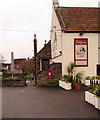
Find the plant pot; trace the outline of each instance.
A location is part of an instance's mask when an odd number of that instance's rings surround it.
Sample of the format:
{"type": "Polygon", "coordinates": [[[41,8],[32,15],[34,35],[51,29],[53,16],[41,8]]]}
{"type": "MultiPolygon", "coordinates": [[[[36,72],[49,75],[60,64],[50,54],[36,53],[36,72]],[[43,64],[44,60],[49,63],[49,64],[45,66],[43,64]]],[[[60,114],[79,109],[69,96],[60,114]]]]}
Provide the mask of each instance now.
{"type": "Polygon", "coordinates": [[[90,85],[90,80],[85,80],[85,85],[88,86],[90,85]]]}
{"type": "Polygon", "coordinates": [[[59,86],[65,89],[66,90],[71,90],[72,89],[71,84],[72,83],[67,83],[63,81],[60,80],[59,82],[59,86]]]}
{"type": "Polygon", "coordinates": [[[95,95],[89,92],[90,91],[85,91],[85,101],[86,101],[91,104],[94,105],[95,105],[95,95]]]}
{"type": "Polygon", "coordinates": [[[81,84],[79,83],[75,83],[75,88],[76,90],[80,90],[81,88],[81,84]]]}
{"type": "Polygon", "coordinates": [[[100,111],[100,97],[95,96],[95,108],[99,109],[100,111]]]}

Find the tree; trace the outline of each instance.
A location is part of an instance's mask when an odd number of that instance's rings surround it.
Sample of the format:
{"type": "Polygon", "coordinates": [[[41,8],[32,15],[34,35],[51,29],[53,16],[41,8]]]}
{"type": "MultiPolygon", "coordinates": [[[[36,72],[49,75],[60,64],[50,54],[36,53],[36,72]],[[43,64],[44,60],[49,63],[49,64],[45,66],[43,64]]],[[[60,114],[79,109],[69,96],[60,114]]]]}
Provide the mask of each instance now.
{"type": "Polygon", "coordinates": [[[29,58],[21,64],[22,71],[26,78],[26,75],[28,75],[32,74],[33,79],[34,77],[34,73],[35,75],[34,68],[34,63],[33,59],[29,59],[29,58]]]}
{"type": "Polygon", "coordinates": [[[0,63],[4,63],[5,61],[4,57],[1,53],[0,55],[0,63]]]}

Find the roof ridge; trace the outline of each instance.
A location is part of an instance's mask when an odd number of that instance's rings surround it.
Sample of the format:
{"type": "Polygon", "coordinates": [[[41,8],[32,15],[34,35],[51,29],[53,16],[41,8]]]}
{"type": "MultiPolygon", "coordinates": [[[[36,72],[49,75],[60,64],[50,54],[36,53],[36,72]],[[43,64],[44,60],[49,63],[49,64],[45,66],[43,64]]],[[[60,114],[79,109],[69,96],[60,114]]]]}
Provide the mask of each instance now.
{"type": "Polygon", "coordinates": [[[67,6],[60,6],[57,8],[82,8],[93,9],[93,8],[96,9],[100,9],[100,7],[75,7],[71,6],[73,7],[67,6]]]}
{"type": "Polygon", "coordinates": [[[61,12],[61,7],[57,7],[59,8],[57,9],[61,19],[64,29],[66,29],[66,26],[63,18],[61,12]]]}

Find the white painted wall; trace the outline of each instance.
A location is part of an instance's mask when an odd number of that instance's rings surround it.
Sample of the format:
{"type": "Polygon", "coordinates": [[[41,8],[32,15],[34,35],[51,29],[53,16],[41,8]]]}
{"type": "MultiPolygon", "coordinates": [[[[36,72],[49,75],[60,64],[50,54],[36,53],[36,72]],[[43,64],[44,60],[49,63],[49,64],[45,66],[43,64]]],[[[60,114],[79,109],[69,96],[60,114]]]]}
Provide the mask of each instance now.
{"type": "Polygon", "coordinates": [[[88,67],[77,67],[77,70],[80,71],[84,71],[84,73],[87,77],[87,75],[93,76],[91,75],[96,75],[96,64],[98,64],[98,33],[84,33],[84,35],[82,36],[79,35],[79,33],[64,33],[63,36],[63,52],[62,67],[62,73],[65,74],[66,72],[66,68],[69,64],[70,62],[74,61],[74,38],[87,38],[88,40],[88,67]]]}
{"type": "MultiPolygon", "coordinates": [[[[51,48],[52,58],[56,57],[56,56],[60,55],[60,52],[58,51],[62,51],[62,45],[61,47],[62,43],[62,38],[61,40],[62,36],[61,28],[56,15],[53,7],[52,14],[52,18],[51,31],[51,37],[50,35],[51,43],[51,48]],[[55,32],[57,36],[57,41],[55,41],[55,32]]],[[[62,56],[61,56],[59,57],[58,57],[54,59],[52,59],[52,62],[62,62],[62,56]]]]}

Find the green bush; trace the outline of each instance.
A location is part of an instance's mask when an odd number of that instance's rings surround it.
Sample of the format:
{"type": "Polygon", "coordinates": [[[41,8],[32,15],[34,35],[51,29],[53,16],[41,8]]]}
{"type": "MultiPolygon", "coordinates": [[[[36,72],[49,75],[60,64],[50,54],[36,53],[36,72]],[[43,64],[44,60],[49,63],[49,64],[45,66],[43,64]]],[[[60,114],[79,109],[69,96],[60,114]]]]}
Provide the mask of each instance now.
{"type": "Polygon", "coordinates": [[[26,79],[30,80],[31,78],[32,80],[32,77],[28,75],[27,77],[26,75],[26,79]]]}
{"type": "Polygon", "coordinates": [[[54,87],[58,87],[59,85],[59,81],[53,81],[46,83],[42,83],[36,86],[41,87],[49,87],[47,86],[54,87]]]}
{"type": "Polygon", "coordinates": [[[3,86],[6,87],[11,87],[11,83],[7,83],[3,86]]]}
{"type": "Polygon", "coordinates": [[[96,76],[96,79],[100,80],[100,76],[96,76]]]}
{"type": "Polygon", "coordinates": [[[86,80],[91,80],[91,78],[92,77],[88,76],[87,75],[86,80]]]}
{"type": "Polygon", "coordinates": [[[67,82],[71,82],[71,76],[65,75],[63,75],[61,79],[63,81],[67,82]]]}
{"type": "Polygon", "coordinates": [[[93,93],[94,94],[99,97],[100,97],[100,83],[99,85],[95,84],[89,86],[90,88],[89,92],[93,93]]]}
{"type": "Polygon", "coordinates": [[[95,80],[96,78],[96,76],[92,76],[92,80],[95,80]]]}

